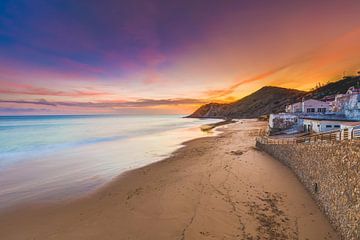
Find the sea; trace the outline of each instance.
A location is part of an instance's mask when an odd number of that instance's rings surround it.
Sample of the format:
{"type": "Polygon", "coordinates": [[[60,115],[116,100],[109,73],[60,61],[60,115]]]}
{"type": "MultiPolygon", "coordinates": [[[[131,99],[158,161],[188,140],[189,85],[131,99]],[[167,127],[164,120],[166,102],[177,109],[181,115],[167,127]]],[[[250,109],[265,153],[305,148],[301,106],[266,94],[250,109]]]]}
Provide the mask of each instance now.
{"type": "Polygon", "coordinates": [[[188,118],[178,115],[63,115],[59,116],[0,116],[0,209],[26,203],[59,201],[78,197],[92,192],[126,171],[147,165],[170,156],[173,151],[181,147],[183,142],[196,138],[215,135],[217,131],[211,132],[202,132],[199,127],[204,124],[214,123],[220,120],[208,119],[204,120],[188,118]]]}

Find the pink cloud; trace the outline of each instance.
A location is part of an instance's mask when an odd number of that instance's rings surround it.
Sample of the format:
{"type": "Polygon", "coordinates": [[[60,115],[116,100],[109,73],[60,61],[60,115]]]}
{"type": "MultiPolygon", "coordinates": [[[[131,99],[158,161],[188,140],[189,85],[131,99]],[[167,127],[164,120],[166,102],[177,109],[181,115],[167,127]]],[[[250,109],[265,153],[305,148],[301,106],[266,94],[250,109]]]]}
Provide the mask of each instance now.
{"type": "Polygon", "coordinates": [[[27,84],[22,84],[13,82],[9,82],[1,80],[0,81],[0,93],[5,94],[28,95],[33,95],[56,96],[67,96],[76,97],[95,96],[99,96],[110,95],[110,94],[102,91],[88,90],[73,90],[67,91],[55,90],[47,88],[39,87],[33,85],[27,84]]]}

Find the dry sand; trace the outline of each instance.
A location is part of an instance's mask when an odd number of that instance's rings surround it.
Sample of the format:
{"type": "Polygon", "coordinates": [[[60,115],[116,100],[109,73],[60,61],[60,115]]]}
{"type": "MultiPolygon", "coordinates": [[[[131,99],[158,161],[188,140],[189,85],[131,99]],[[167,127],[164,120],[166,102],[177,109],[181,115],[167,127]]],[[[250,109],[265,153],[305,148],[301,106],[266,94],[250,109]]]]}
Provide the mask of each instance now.
{"type": "Polygon", "coordinates": [[[254,130],[264,127],[264,123],[252,121],[227,125],[218,137],[196,139],[189,142],[169,158],[162,161],[124,174],[96,193],[75,201],[48,206],[36,206],[19,208],[0,215],[0,240],[17,239],[21,240],[30,239],[44,240],[59,239],[73,240],[90,239],[102,240],[111,239],[147,239],[156,240],[167,239],[295,239],[338,239],[328,222],[304,188],[287,168],[272,158],[254,148],[254,130]]]}

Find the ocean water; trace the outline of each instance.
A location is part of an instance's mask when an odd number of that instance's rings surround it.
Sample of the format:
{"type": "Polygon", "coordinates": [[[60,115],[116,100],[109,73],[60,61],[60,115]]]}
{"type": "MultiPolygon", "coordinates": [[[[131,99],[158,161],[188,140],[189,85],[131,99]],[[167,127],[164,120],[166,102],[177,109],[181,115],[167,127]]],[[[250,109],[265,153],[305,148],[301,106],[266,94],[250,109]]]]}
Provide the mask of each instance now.
{"type": "Polygon", "coordinates": [[[202,132],[199,128],[202,124],[212,123],[220,120],[210,120],[188,119],[178,115],[138,116],[92,115],[94,116],[32,116],[0,117],[0,208],[33,201],[55,201],[78,196],[93,191],[125,171],[146,165],[164,158],[180,147],[182,142],[199,137],[215,134],[202,132]]]}

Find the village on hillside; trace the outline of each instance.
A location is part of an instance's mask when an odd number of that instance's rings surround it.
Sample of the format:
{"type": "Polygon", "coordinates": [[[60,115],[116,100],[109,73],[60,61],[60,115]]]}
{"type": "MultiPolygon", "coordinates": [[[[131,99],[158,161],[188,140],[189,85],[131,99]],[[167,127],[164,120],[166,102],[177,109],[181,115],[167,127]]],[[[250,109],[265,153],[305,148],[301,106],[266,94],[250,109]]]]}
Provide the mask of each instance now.
{"type": "Polygon", "coordinates": [[[308,191],[334,227],[340,234],[342,239],[360,239],[359,223],[360,209],[359,173],[360,145],[360,74],[356,77],[345,77],[341,80],[322,86],[287,104],[284,112],[271,114],[268,118],[268,132],[260,132],[256,140],[256,148],[277,159],[292,170],[308,191]]]}
{"type": "Polygon", "coordinates": [[[285,112],[276,114],[270,114],[269,119],[269,135],[271,136],[278,135],[283,137],[287,136],[302,135],[308,135],[333,132],[338,132],[337,140],[347,140],[360,138],[360,88],[354,86],[349,88],[345,94],[338,94],[331,96],[326,96],[320,100],[310,99],[302,99],[302,101],[287,105],[285,112]]]}

